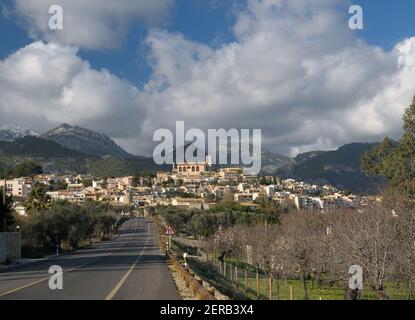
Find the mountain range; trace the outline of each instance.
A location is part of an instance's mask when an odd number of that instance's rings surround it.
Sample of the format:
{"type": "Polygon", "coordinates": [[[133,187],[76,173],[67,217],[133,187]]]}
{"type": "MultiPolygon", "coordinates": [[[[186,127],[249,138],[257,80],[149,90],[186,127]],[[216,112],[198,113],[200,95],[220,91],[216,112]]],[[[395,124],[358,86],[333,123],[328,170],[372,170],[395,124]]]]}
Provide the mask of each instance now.
{"type": "Polygon", "coordinates": [[[24,127],[15,125],[0,125],[0,141],[13,141],[16,139],[28,136],[37,136],[40,134],[35,131],[29,128],[24,127]]]}
{"type": "Polygon", "coordinates": [[[290,162],[276,170],[274,174],[283,178],[292,178],[297,180],[319,185],[330,184],[342,190],[348,189],[354,192],[370,193],[378,190],[386,181],[379,177],[370,177],[364,174],[361,169],[361,159],[364,153],[372,149],[377,143],[352,143],[343,146],[333,151],[315,151],[299,154],[290,162]]]}
{"type": "MultiPolygon", "coordinates": [[[[10,167],[24,160],[30,160],[40,164],[46,172],[53,172],[62,174],[81,173],[89,173],[99,176],[110,176],[131,175],[141,171],[155,171],[169,168],[157,166],[151,158],[130,155],[105,134],[95,132],[81,127],[63,124],[43,134],[38,133],[31,129],[18,126],[0,126],[0,167],[10,167]]],[[[331,184],[341,189],[349,189],[355,192],[370,192],[376,189],[383,179],[365,176],[360,169],[360,159],[365,152],[373,148],[377,144],[361,143],[353,143],[341,147],[334,151],[315,151],[300,154],[293,158],[278,154],[266,149],[262,149],[262,174],[279,176],[317,184],[331,184]]]]}
{"type": "Polygon", "coordinates": [[[0,126],[4,129],[0,135],[0,169],[13,166],[24,161],[32,161],[41,165],[44,172],[62,174],[89,173],[98,176],[113,176],[132,175],[142,171],[155,171],[157,167],[151,158],[136,156],[132,155],[125,151],[106,135],[76,126],[71,126],[67,124],[62,125],[43,134],[39,134],[33,130],[19,126],[0,126]]]}
{"type": "Polygon", "coordinates": [[[89,155],[101,157],[107,156],[111,156],[123,158],[129,158],[134,157],[128,153],[115,143],[114,141],[104,134],[96,132],[76,126],[71,126],[67,124],[62,124],[62,125],[47,132],[39,136],[40,138],[53,141],[66,148],[84,153],[89,155]]]}

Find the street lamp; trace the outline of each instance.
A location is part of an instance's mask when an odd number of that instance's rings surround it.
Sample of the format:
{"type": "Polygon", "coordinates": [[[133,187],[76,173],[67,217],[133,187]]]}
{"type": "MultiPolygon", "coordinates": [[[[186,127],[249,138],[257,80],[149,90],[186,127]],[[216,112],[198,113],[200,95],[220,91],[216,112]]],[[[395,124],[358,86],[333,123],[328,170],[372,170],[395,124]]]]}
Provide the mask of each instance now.
{"type": "Polygon", "coordinates": [[[20,232],[20,226],[16,226],[16,231],[19,232],[20,232]]]}

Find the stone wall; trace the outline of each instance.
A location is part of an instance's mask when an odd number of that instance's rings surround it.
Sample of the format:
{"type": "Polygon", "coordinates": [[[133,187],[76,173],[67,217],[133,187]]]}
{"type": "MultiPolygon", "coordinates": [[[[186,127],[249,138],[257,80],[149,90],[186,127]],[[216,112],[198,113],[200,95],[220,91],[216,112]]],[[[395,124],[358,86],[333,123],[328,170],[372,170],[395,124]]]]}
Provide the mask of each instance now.
{"type": "Polygon", "coordinates": [[[21,258],[21,242],[20,233],[16,232],[9,232],[5,233],[0,233],[0,263],[2,263],[6,261],[8,257],[12,260],[17,260],[21,258]]]}

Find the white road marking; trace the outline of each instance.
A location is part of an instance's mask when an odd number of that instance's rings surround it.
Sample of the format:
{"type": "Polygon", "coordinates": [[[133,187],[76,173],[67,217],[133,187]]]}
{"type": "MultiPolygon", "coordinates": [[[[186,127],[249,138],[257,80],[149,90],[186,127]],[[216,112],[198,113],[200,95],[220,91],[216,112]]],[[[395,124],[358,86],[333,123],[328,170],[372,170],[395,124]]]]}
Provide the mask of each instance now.
{"type": "MultiPolygon", "coordinates": [[[[1,297],[20,291],[24,289],[40,283],[46,281],[50,279],[50,277],[49,276],[19,287],[0,294],[0,298],[1,297]]],[[[125,247],[129,242],[128,241],[125,245],[119,248],[114,249],[114,251],[113,251],[108,254],[98,258],[94,260],[68,270],[64,270],[63,274],[79,269],[92,264],[106,257],[110,256],[115,252],[125,247]]],[[[136,224],[136,228],[137,230],[138,223],[137,221],[136,224]]],[[[136,232],[133,237],[134,238],[136,232]]]]}
{"type": "Polygon", "coordinates": [[[108,295],[105,299],[106,300],[112,300],[116,294],[120,289],[128,278],[129,276],[136,266],[147,248],[150,236],[150,224],[148,224],[147,238],[146,243],[140,254],[134,263],[123,277],[110,293],[108,295]]]}

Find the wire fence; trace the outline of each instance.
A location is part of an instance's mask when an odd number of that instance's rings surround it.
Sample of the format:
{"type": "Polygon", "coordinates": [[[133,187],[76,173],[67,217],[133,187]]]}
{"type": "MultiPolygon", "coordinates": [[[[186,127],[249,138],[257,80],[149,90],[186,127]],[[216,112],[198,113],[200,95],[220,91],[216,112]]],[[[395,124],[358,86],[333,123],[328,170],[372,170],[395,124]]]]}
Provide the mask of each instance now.
{"type": "MultiPolygon", "coordinates": [[[[215,254],[202,257],[200,249],[172,240],[171,248],[167,238],[164,234],[164,228],[157,222],[160,248],[164,251],[168,248],[174,252],[181,258],[185,251],[189,256],[188,262],[192,270],[203,277],[222,292],[233,299],[274,300],[345,300],[345,284],[339,282],[339,280],[328,278],[320,282],[315,280],[312,276],[308,277],[306,281],[302,281],[297,273],[291,273],[282,275],[274,274],[267,274],[262,270],[253,266],[235,261],[222,261],[218,260],[215,254]]],[[[391,299],[396,300],[413,300],[413,287],[408,287],[407,283],[400,281],[389,281],[387,284],[387,292],[391,299]]],[[[379,296],[368,287],[363,290],[362,299],[367,300],[378,300],[379,296]]]]}
{"type": "Polygon", "coordinates": [[[279,278],[265,273],[258,269],[247,268],[240,265],[216,260],[212,261],[200,261],[190,260],[189,264],[198,271],[211,279],[215,279],[216,283],[227,289],[229,296],[255,300],[297,300],[304,299],[304,292],[299,285],[299,280],[291,278],[279,278]],[[232,295],[228,292],[232,290],[232,295]]]}
{"type": "MultiPolygon", "coordinates": [[[[302,281],[299,275],[293,273],[278,277],[275,273],[270,275],[261,270],[249,265],[233,262],[223,262],[216,260],[211,261],[194,261],[192,266],[198,268],[199,272],[204,272],[206,277],[213,278],[221,285],[227,288],[227,295],[236,299],[267,300],[345,300],[345,285],[341,282],[328,278],[320,282],[311,277],[304,281],[302,281]]],[[[400,281],[388,281],[386,291],[391,300],[413,300],[412,288],[406,282],[400,281]]],[[[369,287],[365,287],[362,293],[361,299],[366,300],[380,300],[379,295],[369,287]]]]}
{"type": "MultiPolygon", "coordinates": [[[[172,250],[180,255],[186,252],[189,256],[188,262],[191,268],[195,270],[198,274],[205,276],[206,280],[213,281],[215,285],[221,287],[225,294],[234,298],[239,299],[268,300],[301,300],[305,297],[300,281],[293,276],[281,278],[274,275],[269,275],[259,269],[252,266],[235,262],[223,262],[213,257],[208,260],[196,256],[200,253],[197,249],[182,244],[176,241],[172,241],[172,250]]],[[[309,287],[315,285],[310,283],[309,287]]]]}

